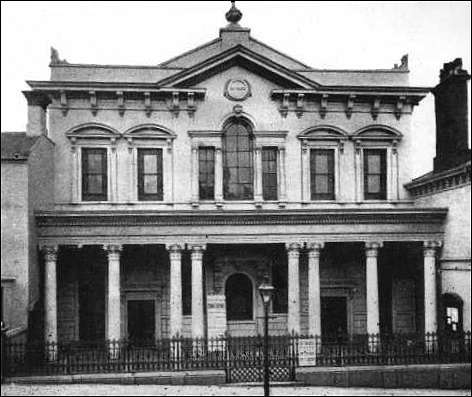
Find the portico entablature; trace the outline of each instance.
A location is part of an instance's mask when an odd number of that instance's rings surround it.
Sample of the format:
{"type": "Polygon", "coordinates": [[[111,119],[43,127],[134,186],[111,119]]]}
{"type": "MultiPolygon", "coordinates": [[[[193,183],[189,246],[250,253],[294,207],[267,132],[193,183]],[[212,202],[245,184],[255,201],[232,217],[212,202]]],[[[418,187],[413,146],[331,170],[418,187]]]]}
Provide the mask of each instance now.
{"type": "Polygon", "coordinates": [[[36,214],[39,244],[78,245],[117,244],[175,244],[176,241],[191,244],[285,243],[293,241],[303,244],[308,244],[314,241],[331,242],[364,241],[414,241],[439,240],[443,238],[443,222],[448,210],[440,208],[432,209],[424,209],[353,211],[345,210],[323,211],[285,211],[281,214],[274,211],[262,211],[255,213],[240,211],[227,211],[218,214],[202,211],[186,211],[180,214],[170,213],[158,213],[145,211],[124,213],[108,212],[67,213],[53,212],[41,212],[36,214]]]}

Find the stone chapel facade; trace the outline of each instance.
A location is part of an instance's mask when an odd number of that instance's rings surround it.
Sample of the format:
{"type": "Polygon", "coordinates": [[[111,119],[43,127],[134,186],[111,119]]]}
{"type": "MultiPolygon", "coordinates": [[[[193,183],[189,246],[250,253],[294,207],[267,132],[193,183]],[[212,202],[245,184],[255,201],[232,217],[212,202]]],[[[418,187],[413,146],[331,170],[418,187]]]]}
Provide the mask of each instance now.
{"type": "MultiPolygon", "coordinates": [[[[162,338],[176,335],[207,337],[227,332],[231,335],[256,335],[262,332],[263,308],[257,288],[267,273],[276,291],[271,307],[270,334],[296,333],[317,335],[437,332],[442,317],[438,310],[441,291],[437,273],[448,213],[447,202],[417,202],[405,185],[412,181],[412,162],[418,149],[412,143],[411,113],[430,89],[409,86],[408,57],[402,57],[401,64],[385,70],[316,70],[252,38],[249,29],[240,26],[241,13],[233,6],[217,39],[156,66],[90,65],[67,63],[52,49],[49,81],[29,81],[27,136],[46,135],[54,144],[51,203],[35,212],[36,243],[40,250],[41,295],[44,300],[44,338],[49,341],[162,338]]],[[[461,296],[468,319],[462,325],[470,331],[470,287],[468,296],[461,296]]],[[[467,263],[462,264],[470,272],[470,244],[467,263]]]]}

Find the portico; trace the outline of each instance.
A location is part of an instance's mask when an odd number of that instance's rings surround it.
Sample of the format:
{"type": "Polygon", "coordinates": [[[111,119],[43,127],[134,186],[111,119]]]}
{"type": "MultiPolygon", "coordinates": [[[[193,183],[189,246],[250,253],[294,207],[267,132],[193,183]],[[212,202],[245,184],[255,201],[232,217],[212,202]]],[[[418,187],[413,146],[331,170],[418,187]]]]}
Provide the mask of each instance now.
{"type": "MultiPolygon", "coordinates": [[[[101,224],[92,234],[82,235],[80,224],[87,224],[93,232],[93,216],[82,214],[58,216],[38,213],[45,264],[45,340],[55,342],[61,339],[80,340],[81,332],[64,332],[64,320],[59,321],[63,330],[58,331],[58,317],[62,316],[64,304],[64,277],[57,274],[72,273],[81,268],[69,261],[71,248],[75,257],[102,267],[107,280],[102,292],[104,301],[104,339],[114,340],[130,338],[128,320],[134,307],[129,305],[129,301],[151,302],[155,315],[154,338],[182,335],[197,338],[208,336],[208,313],[205,307],[207,295],[218,295],[226,298],[227,331],[234,335],[255,335],[260,332],[261,306],[256,293],[252,295],[248,317],[231,318],[227,287],[231,274],[241,274],[249,279],[250,289],[255,290],[264,273],[269,273],[281,292],[281,300],[286,299],[286,309],[281,305],[272,308],[271,333],[288,334],[323,335],[337,327],[348,334],[378,334],[386,329],[380,318],[390,317],[390,332],[399,327],[412,331],[437,332],[435,281],[436,258],[442,235],[440,221],[445,214],[439,210],[395,210],[395,225],[384,222],[393,211],[387,211],[381,216],[374,211],[370,215],[344,212],[315,217],[294,211],[286,211],[285,216],[272,217],[267,212],[243,219],[235,214],[209,218],[187,215],[186,225],[173,223],[161,216],[137,215],[120,219],[100,215],[101,224]],[[410,276],[398,276],[413,280],[412,294],[422,293],[423,313],[413,312],[414,325],[405,326],[396,311],[408,312],[408,304],[395,308],[398,291],[391,292],[387,298],[378,286],[393,278],[397,268],[403,268],[410,276]],[[322,313],[335,305],[346,313],[346,318],[330,325],[322,313]],[[406,265],[402,265],[402,245],[413,246],[414,258],[406,265]],[[398,251],[398,265],[383,264],[382,250],[389,250],[387,257],[398,251]],[[114,235],[117,229],[106,223],[127,222],[127,235],[114,235]],[[359,224],[341,225],[336,222],[341,217],[357,218],[359,224]],[[190,223],[199,224],[200,236],[186,234],[190,223]],[[58,233],[63,222],[70,223],[66,233],[58,233]],[[412,222],[421,234],[409,232],[412,222]],[[421,271],[421,281],[415,274],[417,266],[421,271]],[[423,288],[413,288],[420,280],[423,288]],[[138,236],[135,225],[141,222],[138,236]],[[58,251],[64,253],[58,260],[58,251]],[[244,231],[240,226],[244,222],[244,231]]],[[[71,328],[80,329],[79,315],[72,323],[71,328]]],[[[80,300],[77,295],[73,305],[80,312],[80,300]]],[[[67,275],[71,286],[76,283],[75,276],[67,275]]],[[[396,288],[393,281],[388,281],[389,288],[396,288]]],[[[242,294],[233,297],[245,302],[242,294]]]]}

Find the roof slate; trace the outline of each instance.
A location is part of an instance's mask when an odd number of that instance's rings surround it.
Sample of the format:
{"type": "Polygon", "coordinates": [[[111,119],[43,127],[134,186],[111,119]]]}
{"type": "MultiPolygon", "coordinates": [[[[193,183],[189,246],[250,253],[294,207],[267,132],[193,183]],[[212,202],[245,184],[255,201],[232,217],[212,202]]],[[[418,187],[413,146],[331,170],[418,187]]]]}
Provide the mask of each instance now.
{"type": "Polygon", "coordinates": [[[10,160],[23,161],[28,159],[30,153],[33,146],[39,138],[39,136],[27,136],[25,132],[1,132],[1,160],[10,160]]]}

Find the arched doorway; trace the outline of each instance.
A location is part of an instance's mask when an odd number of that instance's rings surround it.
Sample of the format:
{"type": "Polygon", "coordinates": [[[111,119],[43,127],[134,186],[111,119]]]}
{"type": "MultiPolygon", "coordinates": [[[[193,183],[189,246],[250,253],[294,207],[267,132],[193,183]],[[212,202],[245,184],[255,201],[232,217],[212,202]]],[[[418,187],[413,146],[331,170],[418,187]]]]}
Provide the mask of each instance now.
{"type": "Polygon", "coordinates": [[[253,286],[251,280],[246,274],[240,273],[236,273],[227,278],[225,289],[225,294],[227,310],[227,321],[242,321],[253,320],[253,286]]]}
{"type": "Polygon", "coordinates": [[[446,293],[442,295],[443,311],[444,329],[447,333],[451,333],[453,334],[462,332],[463,328],[463,301],[457,294],[446,293]]]}
{"type": "Polygon", "coordinates": [[[252,200],[254,195],[253,190],[253,137],[251,125],[244,119],[236,118],[231,120],[224,126],[223,145],[223,188],[225,200],[252,200]]]}

